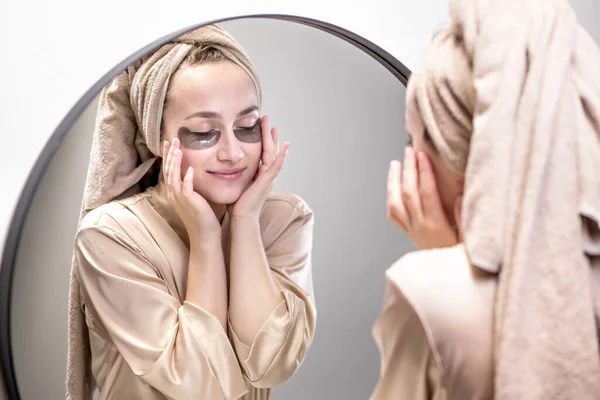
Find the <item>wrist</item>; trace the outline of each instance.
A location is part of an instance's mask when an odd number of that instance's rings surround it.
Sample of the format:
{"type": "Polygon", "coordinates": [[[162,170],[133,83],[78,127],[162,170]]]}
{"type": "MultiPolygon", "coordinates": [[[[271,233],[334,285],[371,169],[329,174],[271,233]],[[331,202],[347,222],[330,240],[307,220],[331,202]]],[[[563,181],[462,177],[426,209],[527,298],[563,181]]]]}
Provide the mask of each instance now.
{"type": "Polygon", "coordinates": [[[188,230],[190,245],[205,247],[210,247],[214,245],[218,245],[221,246],[222,240],[222,236],[220,228],[218,231],[210,232],[211,233],[188,230]]]}
{"type": "Polygon", "coordinates": [[[230,218],[230,222],[232,226],[247,226],[258,225],[259,223],[259,215],[256,215],[250,214],[248,215],[240,216],[232,215],[230,218]]]}

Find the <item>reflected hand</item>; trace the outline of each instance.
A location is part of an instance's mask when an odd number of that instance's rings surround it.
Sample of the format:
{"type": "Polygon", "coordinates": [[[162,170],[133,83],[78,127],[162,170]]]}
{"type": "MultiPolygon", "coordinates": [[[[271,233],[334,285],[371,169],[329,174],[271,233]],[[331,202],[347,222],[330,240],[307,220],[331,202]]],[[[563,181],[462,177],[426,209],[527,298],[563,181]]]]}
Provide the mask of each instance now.
{"type": "Polygon", "coordinates": [[[181,174],[182,152],[180,148],[180,139],[174,138],[172,144],[165,140],[163,147],[163,158],[162,169],[167,191],[167,196],[169,201],[185,225],[190,236],[203,242],[220,239],[221,235],[221,227],[217,218],[209,204],[201,195],[194,191],[193,185],[194,169],[189,167],[182,181],[181,174]]]}
{"type": "Polygon", "coordinates": [[[443,210],[434,174],[430,162],[424,153],[417,158],[415,151],[410,147],[406,149],[403,172],[400,161],[392,161],[389,169],[387,187],[387,214],[389,219],[398,227],[407,234],[416,247],[420,250],[452,246],[457,244],[459,239],[457,233],[450,224],[443,210]]]}
{"type": "Polygon", "coordinates": [[[268,117],[264,116],[261,120],[262,140],[262,153],[261,164],[253,181],[236,202],[228,207],[231,219],[250,218],[258,220],[261,210],[267,197],[275,182],[277,176],[281,170],[289,147],[289,143],[285,143],[279,148],[277,132],[276,128],[269,129],[269,124],[268,117]]]}

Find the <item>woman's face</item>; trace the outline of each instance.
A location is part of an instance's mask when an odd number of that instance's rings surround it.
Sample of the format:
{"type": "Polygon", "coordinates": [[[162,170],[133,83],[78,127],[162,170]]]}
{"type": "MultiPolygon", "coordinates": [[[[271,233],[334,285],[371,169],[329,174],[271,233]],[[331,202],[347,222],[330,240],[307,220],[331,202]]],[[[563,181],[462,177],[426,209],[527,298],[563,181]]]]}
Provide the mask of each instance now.
{"type": "Polygon", "coordinates": [[[190,66],[186,66],[176,73],[170,87],[163,116],[163,140],[172,141],[176,136],[181,141],[182,159],[182,180],[189,166],[194,168],[194,190],[212,204],[231,204],[236,202],[255,176],[258,168],[262,150],[258,96],[254,83],[244,70],[230,62],[212,62],[190,66]]]}
{"type": "Polygon", "coordinates": [[[407,99],[406,118],[406,127],[413,149],[417,152],[422,152],[426,154],[431,163],[435,178],[443,209],[450,223],[455,225],[454,211],[457,198],[462,194],[464,185],[464,180],[462,176],[455,172],[444,163],[442,159],[433,147],[432,143],[425,138],[425,127],[417,107],[415,99],[407,99]]]}

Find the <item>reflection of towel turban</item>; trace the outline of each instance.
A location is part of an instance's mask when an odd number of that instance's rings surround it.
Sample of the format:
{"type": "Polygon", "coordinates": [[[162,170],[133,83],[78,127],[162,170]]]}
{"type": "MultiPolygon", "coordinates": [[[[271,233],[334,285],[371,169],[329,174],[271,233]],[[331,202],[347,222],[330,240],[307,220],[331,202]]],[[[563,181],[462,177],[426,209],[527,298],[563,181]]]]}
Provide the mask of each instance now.
{"type": "Polygon", "coordinates": [[[600,51],[578,23],[566,0],[451,0],[452,26],[436,35],[420,69],[411,76],[407,93],[409,109],[418,110],[433,144],[447,165],[466,176],[462,221],[466,250],[473,265],[499,275],[495,314],[495,393],[497,399],[589,399],[600,395],[600,359],[596,321],[599,308],[599,288],[592,288],[591,264],[599,265],[600,247],[600,51]]]}
{"type": "MultiPolygon", "coordinates": [[[[161,150],[160,130],[163,108],[170,79],[191,51],[200,46],[209,46],[217,50],[248,73],[256,87],[261,102],[261,90],[257,74],[246,52],[231,35],[218,26],[208,25],[189,32],[164,45],[154,53],[143,58],[116,77],[102,91],[99,104],[86,185],[83,200],[81,217],[91,210],[114,199],[145,190],[144,178],[150,175],[161,150]]],[[[69,333],[67,379],[67,400],[91,399],[93,389],[88,331],[80,303],[78,278],[74,266],[71,271],[71,282],[69,304],[69,333]]]]}

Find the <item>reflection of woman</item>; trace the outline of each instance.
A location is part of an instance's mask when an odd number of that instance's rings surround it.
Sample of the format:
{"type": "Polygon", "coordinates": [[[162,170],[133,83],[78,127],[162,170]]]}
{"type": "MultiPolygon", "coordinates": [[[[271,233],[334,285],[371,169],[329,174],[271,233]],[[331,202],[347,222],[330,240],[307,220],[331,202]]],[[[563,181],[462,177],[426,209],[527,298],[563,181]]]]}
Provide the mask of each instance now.
{"type": "Polygon", "coordinates": [[[420,69],[415,72],[408,83],[406,122],[413,146],[407,149],[402,172],[399,163],[391,164],[389,186],[389,217],[410,236],[420,250],[404,256],[386,272],[387,286],[383,310],[372,331],[381,353],[381,375],[371,399],[597,399],[600,392],[600,361],[598,329],[600,302],[600,50],[579,26],[566,0],[451,1],[452,27],[436,35],[420,69]]]}
{"type": "Polygon", "coordinates": [[[92,376],[104,399],[269,399],[271,388],[288,380],[303,360],[312,341],[315,324],[315,310],[310,266],[313,222],[311,209],[297,196],[268,193],[284,161],[287,143],[279,150],[276,131],[269,129],[267,117],[260,118],[260,85],[246,52],[226,32],[213,25],[185,34],[119,75],[102,93],[84,202],[84,214],[77,233],[71,291],[67,399],[91,398],[92,376]]]}

